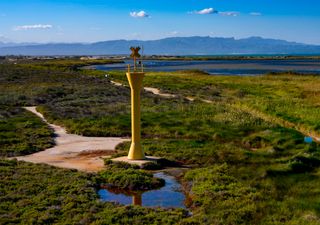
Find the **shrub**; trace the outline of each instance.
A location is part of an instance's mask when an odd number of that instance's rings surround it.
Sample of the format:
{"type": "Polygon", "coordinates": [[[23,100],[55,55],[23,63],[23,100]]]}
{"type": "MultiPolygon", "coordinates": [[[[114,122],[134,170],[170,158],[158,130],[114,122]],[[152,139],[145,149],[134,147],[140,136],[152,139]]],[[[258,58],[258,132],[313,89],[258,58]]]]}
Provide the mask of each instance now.
{"type": "Polygon", "coordinates": [[[147,162],[149,163],[144,163],[141,167],[141,169],[148,170],[158,170],[163,168],[162,165],[156,162],[147,162]]]}
{"type": "Polygon", "coordinates": [[[289,166],[292,172],[295,173],[301,173],[310,172],[319,167],[320,165],[320,160],[317,158],[310,156],[309,157],[303,156],[300,155],[295,157],[289,162],[289,166]]]}
{"type": "Polygon", "coordinates": [[[153,177],[153,174],[140,170],[138,165],[131,165],[125,162],[115,162],[111,160],[106,161],[106,169],[102,171],[98,174],[102,177],[102,182],[107,184],[107,185],[112,187],[117,188],[128,190],[148,190],[164,186],[165,182],[163,179],[153,177]]]}

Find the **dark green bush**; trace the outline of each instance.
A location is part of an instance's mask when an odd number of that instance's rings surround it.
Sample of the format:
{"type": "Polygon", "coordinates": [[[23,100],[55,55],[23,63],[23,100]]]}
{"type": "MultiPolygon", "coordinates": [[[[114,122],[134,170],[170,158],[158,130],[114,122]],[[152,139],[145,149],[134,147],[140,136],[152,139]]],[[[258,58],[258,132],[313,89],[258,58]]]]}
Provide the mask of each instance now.
{"type": "Polygon", "coordinates": [[[111,187],[134,191],[139,190],[148,190],[164,186],[165,182],[163,179],[154,177],[152,173],[149,173],[139,169],[141,168],[136,165],[132,165],[128,163],[109,160],[105,160],[106,169],[102,171],[98,174],[102,177],[102,182],[106,184],[111,187]]]}
{"type": "Polygon", "coordinates": [[[320,160],[317,158],[310,156],[309,157],[303,156],[296,156],[290,161],[289,166],[292,172],[297,173],[301,173],[310,172],[314,170],[320,166],[320,160]]]}
{"type": "Polygon", "coordinates": [[[147,162],[149,163],[144,163],[141,167],[141,169],[148,170],[158,170],[163,168],[162,165],[156,162],[147,162]]]}

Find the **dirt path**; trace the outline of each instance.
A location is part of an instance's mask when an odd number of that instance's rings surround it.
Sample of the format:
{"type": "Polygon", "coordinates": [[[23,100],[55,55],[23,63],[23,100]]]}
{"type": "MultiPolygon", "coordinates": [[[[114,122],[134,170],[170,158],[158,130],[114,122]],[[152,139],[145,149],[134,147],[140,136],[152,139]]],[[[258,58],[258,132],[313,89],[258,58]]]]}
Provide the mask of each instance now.
{"type": "Polygon", "coordinates": [[[72,134],[68,134],[63,127],[48,123],[48,121],[44,118],[42,114],[36,111],[36,107],[25,107],[25,109],[37,115],[53,129],[56,136],[55,140],[56,146],[53,147],[40,152],[25,156],[15,157],[20,160],[36,163],[44,163],[58,167],[69,168],[90,172],[97,172],[103,168],[103,161],[102,157],[106,157],[114,152],[116,146],[121,143],[129,140],[127,139],[115,137],[88,137],[72,134]]]}
{"type": "Polygon", "coordinates": [[[158,95],[164,97],[172,98],[177,97],[176,95],[167,93],[163,93],[157,88],[148,87],[144,87],[144,90],[148,92],[150,92],[156,95],[158,95]]]}
{"type": "MultiPolygon", "coordinates": [[[[163,93],[159,90],[161,89],[150,87],[144,87],[144,89],[145,91],[153,93],[153,94],[158,95],[162,97],[173,98],[178,96],[176,95],[167,93],[163,93]]],[[[125,86],[122,83],[116,82],[115,81],[111,81],[112,84],[116,86],[125,86]]]]}

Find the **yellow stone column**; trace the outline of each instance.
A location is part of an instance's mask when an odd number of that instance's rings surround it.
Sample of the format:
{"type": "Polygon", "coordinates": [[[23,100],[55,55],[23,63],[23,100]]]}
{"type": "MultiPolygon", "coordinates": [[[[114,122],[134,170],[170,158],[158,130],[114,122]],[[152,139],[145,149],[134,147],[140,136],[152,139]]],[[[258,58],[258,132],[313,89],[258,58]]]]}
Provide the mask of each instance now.
{"type": "Polygon", "coordinates": [[[145,159],[145,156],[142,148],[141,141],[141,126],[140,122],[141,118],[140,113],[140,96],[144,74],[143,72],[130,72],[130,69],[126,74],[128,80],[130,85],[131,91],[131,116],[132,136],[132,140],[131,145],[128,156],[128,159],[133,160],[138,160],[145,159]]]}

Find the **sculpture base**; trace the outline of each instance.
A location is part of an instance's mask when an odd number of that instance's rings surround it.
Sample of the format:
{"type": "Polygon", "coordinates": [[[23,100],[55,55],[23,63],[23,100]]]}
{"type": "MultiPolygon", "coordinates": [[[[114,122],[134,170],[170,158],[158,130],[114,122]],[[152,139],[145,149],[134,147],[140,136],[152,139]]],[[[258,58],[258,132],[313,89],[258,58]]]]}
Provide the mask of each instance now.
{"type": "Polygon", "coordinates": [[[124,157],[120,157],[112,159],[111,160],[115,162],[124,162],[134,165],[138,165],[139,167],[143,167],[144,165],[149,163],[151,162],[155,162],[155,163],[159,161],[157,160],[163,159],[159,157],[149,156],[145,157],[145,159],[139,160],[131,160],[127,158],[129,157],[125,156],[122,156],[124,157]]]}
{"type": "Polygon", "coordinates": [[[128,156],[129,161],[130,160],[141,160],[145,159],[145,157],[144,153],[142,149],[142,145],[139,143],[140,144],[134,143],[132,141],[128,156]]]}

